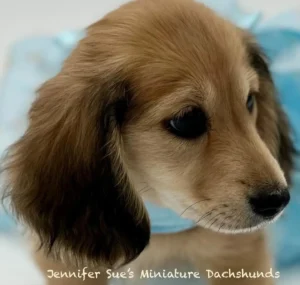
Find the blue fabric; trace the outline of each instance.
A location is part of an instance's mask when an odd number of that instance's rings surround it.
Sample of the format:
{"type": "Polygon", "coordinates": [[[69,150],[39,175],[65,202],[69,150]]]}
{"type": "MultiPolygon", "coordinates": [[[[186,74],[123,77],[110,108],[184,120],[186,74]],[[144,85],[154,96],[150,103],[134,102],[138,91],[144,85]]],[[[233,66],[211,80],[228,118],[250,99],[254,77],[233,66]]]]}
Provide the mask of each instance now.
{"type": "MultiPolygon", "coordinates": [[[[27,39],[15,44],[10,53],[10,64],[0,86],[0,154],[24,132],[27,125],[26,114],[34,98],[35,89],[46,80],[55,75],[59,70],[63,61],[69,54],[80,38],[84,37],[84,31],[70,31],[51,37],[42,37],[27,39]]],[[[203,0],[211,7],[243,28],[249,29],[253,32],[271,60],[271,69],[280,95],[280,99],[288,115],[294,130],[294,143],[300,150],[300,17],[292,12],[281,15],[262,24],[260,13],[248,14],[243,13],[236,4],[234,0],[203,0]]],[[[299,225],[300,201],[300,162],[297,158],[298,169],[293,176],[294,184],[292,194],[292,200],[284,216],[271,230],[276,234],[272,235],[276,259],[280,268],[286,268],[291,266],[300,265],[300,229],[299,225]]],[[[183,219],[172,211],[147,203],[147,208],[151,217],[152,227],[152,232],[156,233],[180,231],[191,227],[195,224],[189,220],[183,219]]],[[[15,225],[11,217],[0,211],[0,231],[9,231],[14,229],[15,225]]]]}

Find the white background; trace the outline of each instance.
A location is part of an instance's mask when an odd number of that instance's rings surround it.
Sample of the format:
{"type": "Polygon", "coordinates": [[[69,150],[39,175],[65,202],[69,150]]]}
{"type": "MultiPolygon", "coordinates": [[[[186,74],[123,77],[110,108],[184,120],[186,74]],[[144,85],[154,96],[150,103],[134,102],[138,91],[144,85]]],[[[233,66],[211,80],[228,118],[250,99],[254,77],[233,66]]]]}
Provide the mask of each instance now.
{"type": "MultiPolygon", "coordinates": [[[[0,78],[3,73],[8,52],[11,45],[16,41],[32,35],[53,34],[68,29],[80,29],[101,18],[104,14],[127,1],[125,0],[32,0],[0,0],[0,78]]],[[[43,283],[41,278],[37,271],[29,260],[29,256],[23,244],[4,236],[0,236],[0,284],[5,285],[40,285],[43,283]]],[[[286,10],[297,9],[300,11],[300,0],[240,0],[242,7],[249,11],[263,11],[266,17],[270,17],[286,10]]],[[[292,283],[288,282],[286,284],[292,285],[292,283]]]]}

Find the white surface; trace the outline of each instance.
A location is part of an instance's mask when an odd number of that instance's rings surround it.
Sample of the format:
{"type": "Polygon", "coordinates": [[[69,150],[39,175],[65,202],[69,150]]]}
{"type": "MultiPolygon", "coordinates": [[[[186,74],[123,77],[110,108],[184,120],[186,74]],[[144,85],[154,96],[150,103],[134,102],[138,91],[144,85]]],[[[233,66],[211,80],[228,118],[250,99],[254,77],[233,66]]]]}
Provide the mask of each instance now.
{"type": "MultiPolygon", "coordinates": [[[[125,0],[65,0],[0,0],[0,77],[3,72],[9,48],[15,41],[32,35],[47,34],[53,34],[62,30],[82,28],[97,20],[109,11],[117,7],[127,1],[125,0]]],[[[28,251],[22,242],[10,238],[5,236],[0,236],[0,284],[5,285],[42,285],[43,283],[41,276],[30,260],[28,251]]],[[[300,9],[300,0],[240,0],[243,6],[250,11],[262,10],[267,18],[285,10],[296,9],[300,9]]],[[[299,284],[299,281],[293,282],[289,280],[286,284],[293,285],[299,284]]]]}
{"type": "Polygon", "coordinates": [[[0,235],[0,285],[44,285],[44,278],[40,272],[37,269],[35,265],[31,260],[30,252],[27,245],[23,239],[18,238],[4,235],[0,235]]]}

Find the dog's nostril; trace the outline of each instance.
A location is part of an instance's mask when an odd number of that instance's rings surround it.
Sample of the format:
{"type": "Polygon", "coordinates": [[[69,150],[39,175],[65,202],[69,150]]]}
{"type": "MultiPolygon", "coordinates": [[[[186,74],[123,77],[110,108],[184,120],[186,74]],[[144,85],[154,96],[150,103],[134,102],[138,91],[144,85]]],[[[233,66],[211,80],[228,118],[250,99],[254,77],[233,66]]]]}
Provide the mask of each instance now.
{"type": "Polygon", "coordinates": [[[254,196],[249,198],[249,202],[253,211],[257,214],[266,218],[271,218],[273,217],[281,211],[288,204],[290,199],[290,195],[287,189],[279,191],[268,193],[263,192],[254,196]]]}

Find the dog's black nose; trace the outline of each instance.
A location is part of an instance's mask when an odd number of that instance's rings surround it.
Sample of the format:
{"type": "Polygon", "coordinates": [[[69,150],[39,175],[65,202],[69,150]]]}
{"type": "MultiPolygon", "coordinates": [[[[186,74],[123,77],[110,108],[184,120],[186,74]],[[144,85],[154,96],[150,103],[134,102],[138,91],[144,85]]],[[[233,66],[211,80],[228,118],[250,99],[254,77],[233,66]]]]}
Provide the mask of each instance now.
{"type": "Polygon", "coordinates": [[[264,191],[260,190],[256,195],[252,196],[249,198],[249,202],[253,211],[258,215],[259,215],[265,218],[272,218],[278,214],[280,212],[286,207],[290,200],[290,195],[288,189],[284,189],[282,190],[277,190],[272,192],[268,191],[264,191]]]}

